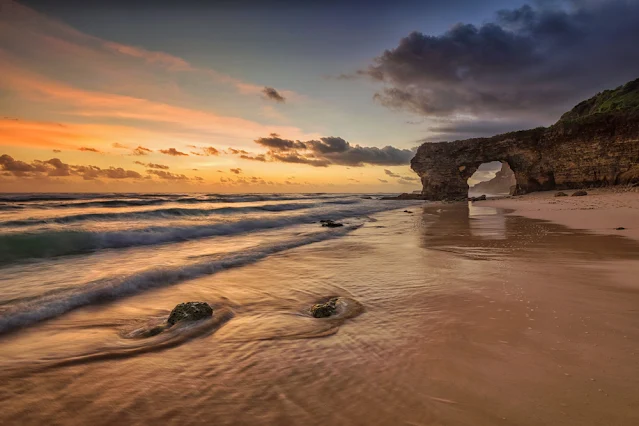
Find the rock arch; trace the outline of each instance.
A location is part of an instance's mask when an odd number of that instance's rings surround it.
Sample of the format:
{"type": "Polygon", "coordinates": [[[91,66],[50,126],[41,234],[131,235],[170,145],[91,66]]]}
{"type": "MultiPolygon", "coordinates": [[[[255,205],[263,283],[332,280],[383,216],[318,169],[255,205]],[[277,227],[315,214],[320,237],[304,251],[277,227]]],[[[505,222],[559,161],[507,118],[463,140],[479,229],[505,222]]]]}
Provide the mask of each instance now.
{"type": "Polygon", "coordinates": [[[559,122],[553,126],[503,134],[488,138],[479,138],[449,142],[425,143],[420,146],[411,162],[411,168],[421,177],[423,198],[434,200],[466,198],[468,190],[467,181],[482,163],[494,161],[506,162],[515,173],[516,183],[510,194],[515,195],[544,190],[576,188],[624,183],[624,176],[639,165],[639,117],[600,115],[576,122],[559,122]]]}

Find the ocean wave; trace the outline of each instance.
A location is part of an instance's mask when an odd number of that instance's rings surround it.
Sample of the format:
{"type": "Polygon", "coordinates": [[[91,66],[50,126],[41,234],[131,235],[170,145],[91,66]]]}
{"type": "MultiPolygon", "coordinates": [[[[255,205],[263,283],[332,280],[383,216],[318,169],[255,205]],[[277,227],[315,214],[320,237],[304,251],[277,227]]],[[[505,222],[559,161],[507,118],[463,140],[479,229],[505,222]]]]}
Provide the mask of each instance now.
{"type": "Polygon", "coordinates": [[[106,278],[88,283],[80,288],[39,297],[7,308],[0,317],[0,334],[33,324],[40,321],[57,317],[74,309],[130,296],[147,290],[176,284],[183,281],[215,273],[222,270],[246,265],[255,262],[273,254],[317,242],[340,237],[360,227],[359,224],[319,232],[268,245],[260,246],[240,252],[230,253],[221,258],[187,265],[177,268],[155,268],[134,275],[106,278]]]}
{"type": "Polygon", "coordinates": [[[4,234],[0,236],[0,266],[21,260],[79,254],[102,249],[112,249],[177,242],[208,237],[232,235],[315,222],[327,218],[335,220],[366,215],[398,207],[398,203],[391,204],[353,205],[330,211],[314,210],[304,214],[292,216],[259,218],[209,224],[202,224],[186,226],[157,226],[131,230],[108,231],[68,230],[50,230],[4,234]]]}
{"type": "Polygon", "coordinates": [[[212,215],[222,214],[227,215],[240,213],[263,212],[281,212],[305,209],[318,206],[316,203],[289,203],[287,204],[277,204],[256,206],[236,207],[225,207],[208,209],[169,208],[153,210],[106,213],[85,213],[65,216],[46,218],[34,218],[15,220],[0,222],[0,227],[20,227],[37,225],[58,224],[66,224],[85,221],[111,221],[135,219],[157,219],[183,217],[204,217],[212,215]]]}
{"type": "Polygon", "coordinates": [[[340,194],[327,195],[323,194],[125,194],[15,194],[0,196],[0,202],[32,208],[72,208],[95,207],[117,208],[122,207],[145,206],[159,205],[169,203],[193,204],[200,203],[228,203],[274,201],[299,200],[308,200],[314,198],[322,200],[348,197],[348,195],[340,194]]]}

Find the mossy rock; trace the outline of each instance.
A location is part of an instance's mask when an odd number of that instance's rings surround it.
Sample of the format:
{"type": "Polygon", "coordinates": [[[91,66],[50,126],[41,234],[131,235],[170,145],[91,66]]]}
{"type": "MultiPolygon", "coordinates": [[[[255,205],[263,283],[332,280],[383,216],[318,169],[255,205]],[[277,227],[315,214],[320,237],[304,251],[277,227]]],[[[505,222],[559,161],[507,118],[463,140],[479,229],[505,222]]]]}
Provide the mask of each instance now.
{"type": "Polygon", "coordinates": [[[337,309],[336,303],[337,305],[338,298],[331,298],[330,300],[324,303],[316,304],[311,307],[310,311],[312,316],[316,318],[322,318],[329,317],[335,314],[337,309]]]}
{"type": "Polygon", "coordinates": [[[170,326],[171,326],[181,321],[193,321],[202,319],[213,316],[213,309],[208,303],[202,302],[187,302],[178,304],[171,312],[167,321],[170,326]]]}

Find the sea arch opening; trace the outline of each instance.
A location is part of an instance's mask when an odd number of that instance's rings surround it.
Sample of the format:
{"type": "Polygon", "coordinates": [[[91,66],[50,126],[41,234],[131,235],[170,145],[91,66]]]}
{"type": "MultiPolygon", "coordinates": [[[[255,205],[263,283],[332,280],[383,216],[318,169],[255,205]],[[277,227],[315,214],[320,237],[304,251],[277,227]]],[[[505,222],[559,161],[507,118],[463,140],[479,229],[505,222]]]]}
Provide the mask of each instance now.
{"type": "Polygon", "coordinates": [[[495,196],[507,195],[511,192],[511,188],[516,184],[515,174],[509,165],[506,161],[493,161],[481,163],[476,170],[467,180],[469,197],[477,197],[482,195],[495,196]]]}

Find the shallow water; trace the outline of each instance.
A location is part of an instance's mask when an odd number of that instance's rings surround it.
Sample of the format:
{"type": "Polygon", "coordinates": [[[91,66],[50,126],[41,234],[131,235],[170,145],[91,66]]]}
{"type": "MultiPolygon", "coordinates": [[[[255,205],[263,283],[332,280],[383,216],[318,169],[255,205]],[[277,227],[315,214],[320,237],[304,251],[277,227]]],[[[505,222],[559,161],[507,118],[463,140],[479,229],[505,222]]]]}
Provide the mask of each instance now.
{"type": "MultiPolygon", "coordinates": [[[[299,216],[299,211],[231,214],[230,223],[279,224],[254,229],[203,236],[199,235],[160,243],[93,248],[85,252],[10,259],[0,269],[0,327],[0,424],[210,424],[479,425],[600,424],[631,425],[639,424],[639,289],[634,279],[639,271],[639,245],[628,239],[575,232],[556,225],[506,215],[494,209],[460,205],[399,204],[350,196],[322,199],[353,202],[349,204],[325,204],[320,200],[298,202],[320,204],[299,216]],[[211,320],[183,324],[147,338],[144,331],[164,322],[172,306],[188,300],[207,301],[216,311],[211,320]],[[309,316],[309,306],[330,296],[340,296],[346,306],[337,316],[318,320],[309,316]],[[329,230],[313,223],[321,216],[344,218],[346,227],[329,230]]],[[[147,233],[165,232],[176,223],[146,218],[138,228],[147,233]]],[[[213,215],[177,224],[179,228],[218,226],[218,217],[213,215]]],[[[50,232],[54,227],[75,225],[54,223],[30,232],[50,232]]],[[[80,231],[92,233],[102,225],[93,223],[80,231]]],[[[44,205],[59,200],[31,201],[44,205]]],[[[268,199],[270,203],[299,201],[268,199]]]]}

